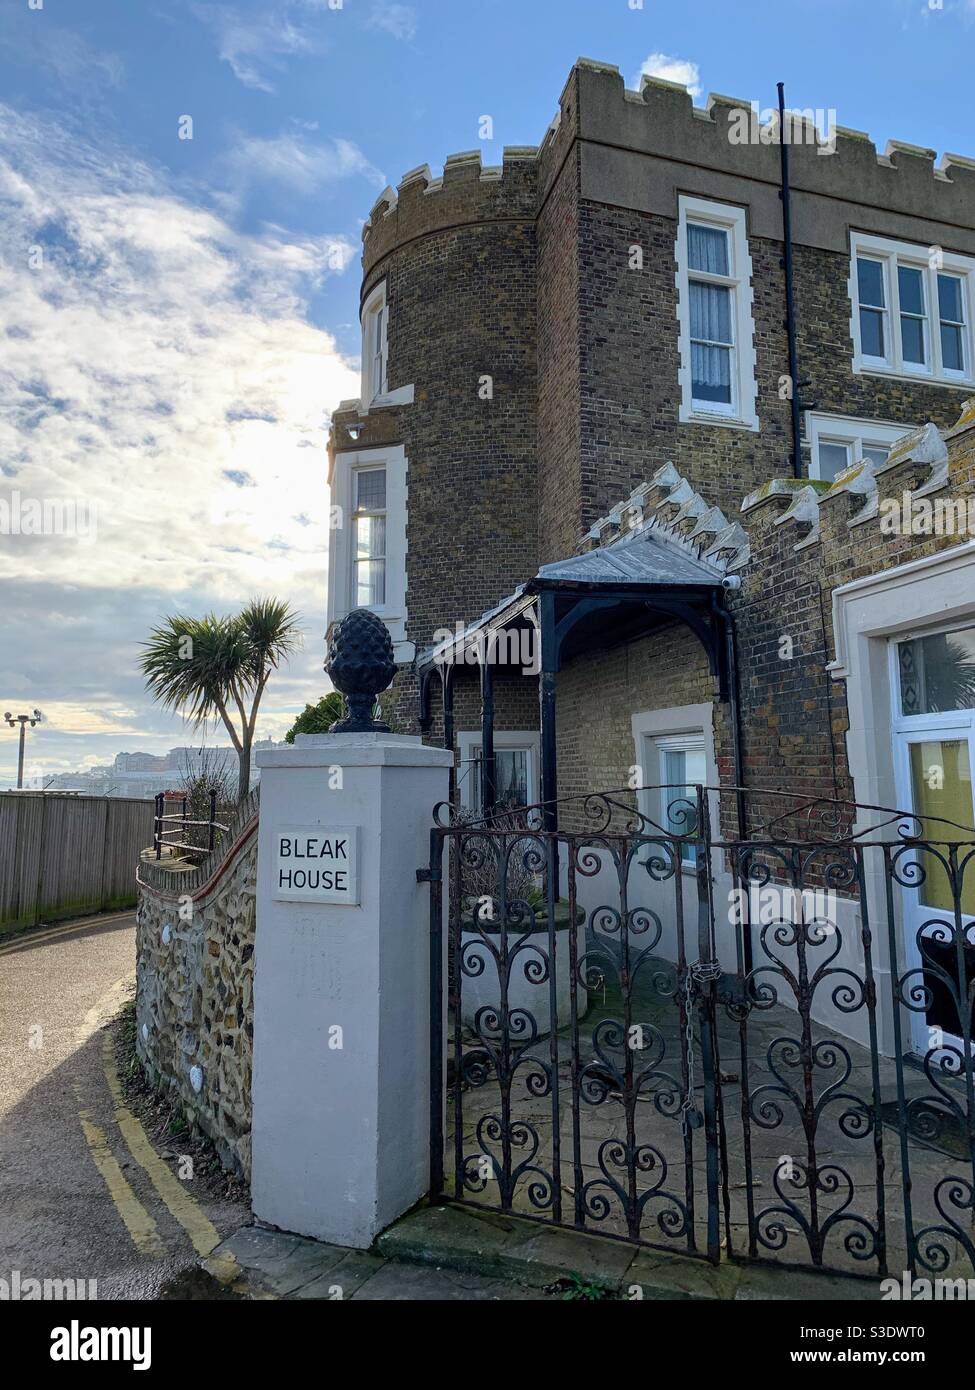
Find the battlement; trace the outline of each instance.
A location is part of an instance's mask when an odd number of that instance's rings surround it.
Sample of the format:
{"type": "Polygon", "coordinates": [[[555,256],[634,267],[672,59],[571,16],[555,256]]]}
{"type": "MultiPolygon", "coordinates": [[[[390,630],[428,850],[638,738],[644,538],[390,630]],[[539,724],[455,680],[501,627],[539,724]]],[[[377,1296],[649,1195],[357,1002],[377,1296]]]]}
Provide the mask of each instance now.
{"type": "Polygon", "coordinates": [[[501,166],[483,166],[479,149],[449,155],[439,178],[432,175],[429,165],[421,165],[404,174],[396,189],[385,188],[376,201],[363,228],[364,265],[367,270],[398,244],[423,234],[459,225],[517,219],[532,220],[536,213],[538,148],[533,146],[505,146],[501,166]]]}
{"type": "MultiPolygon", "coordinates": [[[[703,106],[695,106],[686,88],[664,79],[643,76],[639,91],[627,89],[617,66],[580,58],[569,75],[556,115],[539,146],[505,146],[501,166],[484,166],[478,149],[449,155],[439,177],[425,164],[406,172],[395,190],[388,186],[378,197],[362,230],[366,271],[397,244],[423,233],[466,223],[533,217],[568,144],[575,139],[613,149],[614,160],[628,154],[701,167],[723,175],[775,185],[780,180],[778,112],[760,112],[750,100],[711,92],[703,106]]],[[[880,152],[868,134],[838,123],[843,111],[825,105],[815,110],[787,110],[786,132],[790,148],[790,176],[795,191],[956,226],[975,247],[975,158],[937,151],[892,138],[880,152]]]]}
{"type": "MultiPolygon", "coordinates": [[[[562,107],[575,111],[580,139],[616,144],[644,154],[703,165],[728,174],[779,181],[778,111],[764,112],[771,118],[763,122],[751,100],[712,93],[703,108],[695,106],[685,87],[644,75],[639,92],[627,90],[617,67],[579,59],[563,94],[562,107]]],[[[826,94],[816,110],[786,111],[786,130],[790,151],[790,177],[796,190],[818,193],[971,227],[975,216],[975,159],[946,152],[936,165],[937,151],[891,138],[881,153],[867,134],[841,124],[843,109],[832,107],[826,94]],[[827,138],[816,128],[825,127],[827,138]]]]}

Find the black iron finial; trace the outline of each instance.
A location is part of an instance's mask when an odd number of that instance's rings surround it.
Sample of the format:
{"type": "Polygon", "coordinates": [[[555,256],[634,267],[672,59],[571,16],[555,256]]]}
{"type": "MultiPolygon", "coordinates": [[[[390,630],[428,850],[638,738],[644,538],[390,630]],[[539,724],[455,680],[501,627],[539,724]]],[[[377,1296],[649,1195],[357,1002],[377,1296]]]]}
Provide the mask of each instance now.
{"type": "Polygon", "coordinates": [[[336,625],[330,637],[324,669],[334,685],[347,699],[348,711],[346,717],[330,725],[330,732],[391,732],[388,725],[370,717],[377,695],[391,684],[396,670],[390,633],[381,619],[369,609],[359,608],[351,612],[336,625]]]}

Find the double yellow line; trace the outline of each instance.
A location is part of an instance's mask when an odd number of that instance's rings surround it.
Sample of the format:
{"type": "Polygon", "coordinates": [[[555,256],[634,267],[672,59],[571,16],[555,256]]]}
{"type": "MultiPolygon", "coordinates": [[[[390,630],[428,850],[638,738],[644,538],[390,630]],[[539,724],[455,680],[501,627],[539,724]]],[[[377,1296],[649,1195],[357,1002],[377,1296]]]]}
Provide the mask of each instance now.
{"type": "MultiPolygon", "coordinates": [[[[102,1065],[113,1106],[113,1117],[131,1156],[147,1176],[158,1195],[175,1220],[186,1233],[199,1256],[210,1256],[222,1239],[201,1207],[154,1149],[139,1120],[126,1105],[114,1058],[112,1035],[106,1032],[102,1044],[102,1065]]],[[[89,1112],[83,1108],[79,1110],[81,1128],[96,1166],[104,1180],[114,1204],[137,1249],[144,1255],[157,1258],[165,1255],[165,1248],[156,1223],[125,1177],[111,1150],[104,1132],[92,1119],[89,1112]]],[[[239,1266],[231,1256],[222,1257],[208,1261],[208,1270],[219,1279],[229,1283],[240,1274],[239,1266]]]]}
{"type": "Polygon", "coordinates": [[[135,917],[135,908],[126,912],[69,921],[43,928],[31,929],[18,933],[6,941],[0,934],[0,955],[15,954],[35,945],[44,943],[69,932],[135,917]]]}

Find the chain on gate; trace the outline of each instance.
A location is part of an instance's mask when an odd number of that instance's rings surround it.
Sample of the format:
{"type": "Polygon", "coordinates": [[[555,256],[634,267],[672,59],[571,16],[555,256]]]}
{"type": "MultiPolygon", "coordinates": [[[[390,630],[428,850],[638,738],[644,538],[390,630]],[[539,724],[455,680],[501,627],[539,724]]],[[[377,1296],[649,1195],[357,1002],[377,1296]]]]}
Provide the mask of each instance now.
{"type": "Polygon", "coordinates": [[[695,1070],[695,1028],[697,991],[694,986],[716,981],[721,976],[721,967],[717,961],[700,961],[689,964],[685,972],[684,989],[685,1024],[684,1033],[687,1075],[685,1096],[680,1108],[682,1135],[686,1138],[688,1131],[700,1128],[704,1122],[704,1117],[695,1102],[696,1083],[695,1070]]]}

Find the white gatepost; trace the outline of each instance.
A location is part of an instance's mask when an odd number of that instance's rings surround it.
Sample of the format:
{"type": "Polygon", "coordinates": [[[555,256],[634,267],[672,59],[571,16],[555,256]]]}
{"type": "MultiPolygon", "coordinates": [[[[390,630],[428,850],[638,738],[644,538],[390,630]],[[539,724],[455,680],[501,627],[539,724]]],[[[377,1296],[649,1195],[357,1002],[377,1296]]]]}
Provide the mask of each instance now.
{"type": "Polygon", "coordinates": [[[433,807],[447,797],[450,751],[424,746],[418,738],[381,733],[297,735],[294,746],[257,752],[261,781],[255,948],[252,1151],[252,1205],[256,1217],[279,1228],[333,1243],[361,1248],[427,1192],[429,1176],[430,1000],[429,888],[416,880],[416,869],[428,864],[433,807]]]}

